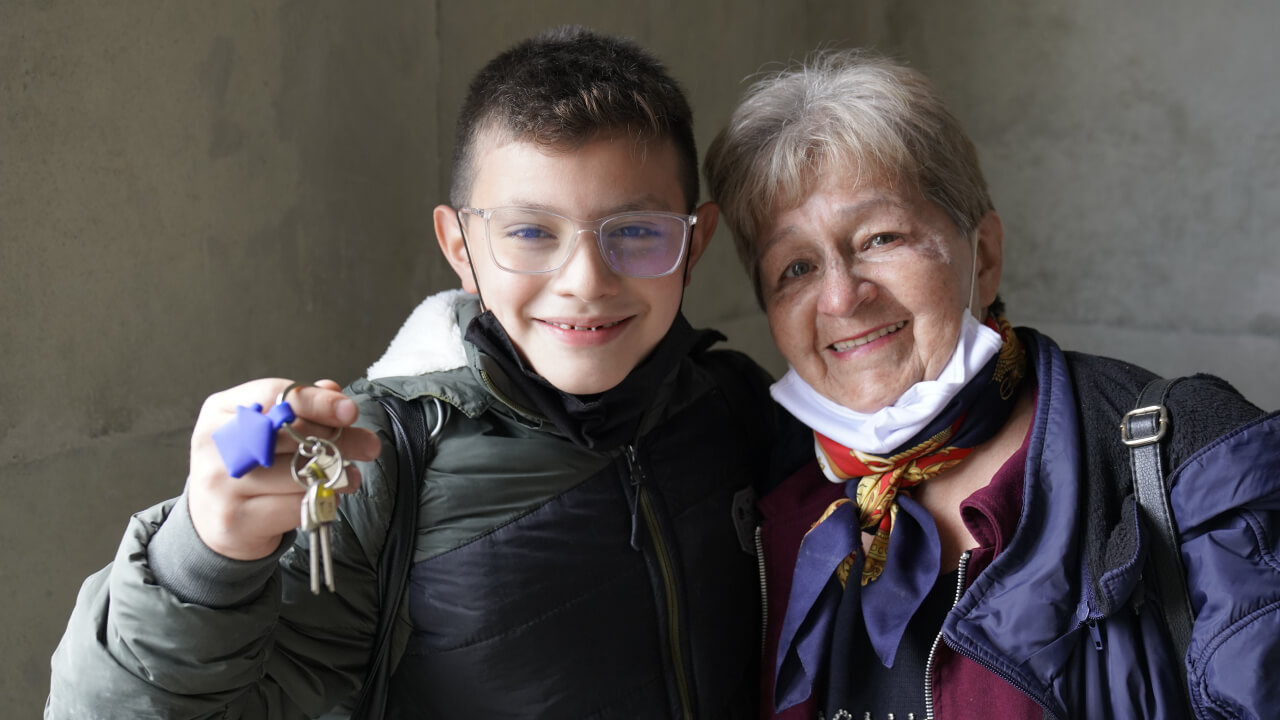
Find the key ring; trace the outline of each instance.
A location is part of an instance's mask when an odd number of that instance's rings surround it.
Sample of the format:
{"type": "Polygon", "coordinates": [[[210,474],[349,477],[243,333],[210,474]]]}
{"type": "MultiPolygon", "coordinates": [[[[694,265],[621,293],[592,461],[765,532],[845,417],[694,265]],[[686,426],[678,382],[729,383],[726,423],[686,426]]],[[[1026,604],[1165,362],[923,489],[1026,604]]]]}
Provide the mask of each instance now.
{"type": "MultiPolygon", "coordinates": [[[[303,437],[293,428],[291,423],[286,423],[281,427],[298,442],[298,447],[290,463],[291,474],[296,483],[306,489],[317,483],[330,490],[338,489],[346,485],[344,473],[349,463],[344,460],[336,444],[342,433],[342,427],[337,428],[333,436],[327,439],[314,436],[303,437]]],[[[293,382],[278,394],[275,405],[286,404],[286,398],[289,392],[295,389],[310,386],[299,382],[293,382]]]]}
{"type": "Polygon", "coordinates": [[[327,489],[336,490],[346,486],[345,469],[349,466],[349,462],[343,459],[340,452],[332,441],[308,436],[306,443],[300,445],[291,462],[291,473],[294,480],[305,489],[310,489],[313,484],[319,484],[327,489]]]}
{"type": "MultiPolygon", "coordinates": [[[[294,381],[277,395],[275,406],[287,405],[286,398],[289,392],[304,387],[315,387],[309,384],[294,381]]],[[[282,427],[300,446],[309,441],[320,440],[312,436],[305,438],[293,429],[290,421],[282,426],[282,427]]],[[[343,428],[340,427],[335,429],[334,435],[328,439],[328,443],[336,443],[341,436],[343,428]]]]}
{"type": "MultiPolygon", "coordinates": [[[[312,436],[303,437],[290,425],[297,419],[291,405],[284,399],[290,391],[308,385],[294,381],[277,396],[276,404],[265,413],[260,403],[237,407],[235,417],[211,434],[230,476],[238,478],[258,467],[270,467],[274,460],[277,432],[283,428],[299,445],[299,452],[306,448],[310,459],[323,452],[326,446],[316,443],[328,443],[335,456],[342,460],[335,444],[341,436],[342,428],[336,428],[334,435],[326,440],[312,436]]],[[[328,477],[327,472],[325,478],[341,487],[341,473],[338,480],[328,477]]]]}

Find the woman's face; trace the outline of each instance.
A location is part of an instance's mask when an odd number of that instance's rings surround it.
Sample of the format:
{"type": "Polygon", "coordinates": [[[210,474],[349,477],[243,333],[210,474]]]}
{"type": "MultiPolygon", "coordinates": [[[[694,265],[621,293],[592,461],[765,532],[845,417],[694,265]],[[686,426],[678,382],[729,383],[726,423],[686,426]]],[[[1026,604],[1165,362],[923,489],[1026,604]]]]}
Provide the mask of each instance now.
{"type": "MultiPolygon", "coordinates": [[[[970,304],[975,248],[940,207],[914,192],[874,183],[856,184],[847,172],[819,181],[801,205],[781,213],[763,235],[758,260],[765,307],[775,343],[797,374],[824,397],[853,410],[869,413],[890,405],[915,382],[936,379],[956,348],[964,313],[970,304]]],[[[1000,273],[1000,222],[992,211],[977,228],[978,270],[972,305],[976,313],[994,301],[1000,273]]]]}

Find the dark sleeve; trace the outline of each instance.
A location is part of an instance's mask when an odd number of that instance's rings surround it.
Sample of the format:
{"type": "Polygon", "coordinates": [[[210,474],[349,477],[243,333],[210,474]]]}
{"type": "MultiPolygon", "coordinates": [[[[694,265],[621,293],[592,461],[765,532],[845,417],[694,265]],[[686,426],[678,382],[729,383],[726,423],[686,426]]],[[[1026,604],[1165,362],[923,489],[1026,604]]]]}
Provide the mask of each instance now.
{"type": "Polygon", "coordinates": [[[734,410],[735,416],[743,421],[742,431],[748,443],[743,445],[758,453],[758,466],[768,469],[757,477],[755,485],[757,496],[763,496],[813,457],[812,433],[807,428],[773,400],[769,391],[773,379],[768,372],[743,353],[730,350],[712,350],[702,355],[712,367],[734,410]]]}

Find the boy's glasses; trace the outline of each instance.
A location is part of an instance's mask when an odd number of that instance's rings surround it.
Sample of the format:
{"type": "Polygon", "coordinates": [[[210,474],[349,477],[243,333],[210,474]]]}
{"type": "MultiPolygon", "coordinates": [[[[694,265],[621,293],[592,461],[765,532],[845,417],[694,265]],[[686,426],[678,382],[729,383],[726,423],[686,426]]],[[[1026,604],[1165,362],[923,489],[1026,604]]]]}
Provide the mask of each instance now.
{"type": "Polygon", "coordinates": [[[584,223],[552,212],[528,208],[506,207],[487,209],[464,207],[458,212],[484,219],[492,259],[501,268],[513,273],[532,274],[552,272],[563,266],[574,249],[578,235],[584,232],[594,232],[603,258],[612,270],[622,275],[639,278],[663,277],[675,271],[683,260],[691,227],[696,223],[697,216],[655,211],[622,212],[584,223]]]}

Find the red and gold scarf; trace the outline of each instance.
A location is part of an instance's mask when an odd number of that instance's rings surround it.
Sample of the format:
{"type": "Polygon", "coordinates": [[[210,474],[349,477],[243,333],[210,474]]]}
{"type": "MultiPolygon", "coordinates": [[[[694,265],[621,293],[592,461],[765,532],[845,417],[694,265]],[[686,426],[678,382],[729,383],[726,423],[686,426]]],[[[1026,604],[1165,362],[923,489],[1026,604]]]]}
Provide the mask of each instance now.
{"type": "MultiPolygon", "coordinates": [[[[857,506],[859,528],[875,534],[863,566],[861,585],[877,580],[884,568],[890,539],[898,509],[897,498],[899,494],[959,464],[978,445],[990,438],[1007,420],[1016,390],[1025,372],[1025,350],[1006,319],[1002,316],[987,319],[986,324],[1001,333],[1003,343],[985,383],[976,377],[921,434],[930,433],[922,440],[911,441],[886,458],[848,448],[815,431],[818,460],[829,478],[841,480],[859,478],[854,498],[842,498],[831,504],[811,529],[816,528],[841,505],[852,502],[857,506]]],[[[835,573],[844,586],[855,557],[852,553],[839,564],[835,573]]]]}

